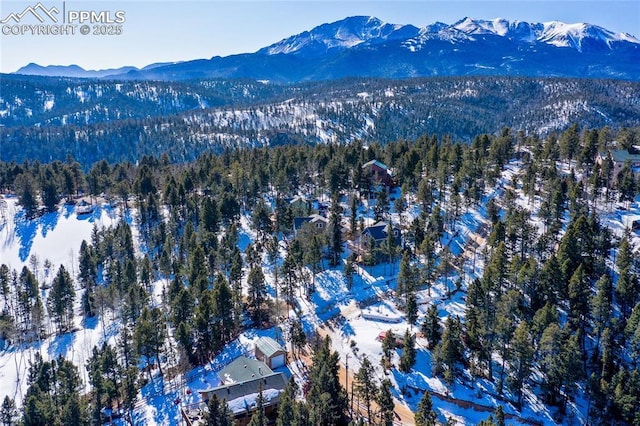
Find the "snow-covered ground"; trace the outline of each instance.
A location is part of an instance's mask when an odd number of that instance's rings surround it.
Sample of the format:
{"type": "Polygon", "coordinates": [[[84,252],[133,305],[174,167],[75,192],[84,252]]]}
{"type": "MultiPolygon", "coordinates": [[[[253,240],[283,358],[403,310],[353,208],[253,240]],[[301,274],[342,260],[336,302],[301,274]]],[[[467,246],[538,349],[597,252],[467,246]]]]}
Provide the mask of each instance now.
{"type": "MultiPolygon", "coordinates": [[[[90,241],[94,224],[97,228],[113,226],[119,219],[117,211],[107,206],[98,208],[90,215],[76,216],[73,206],[62,205],[57,212],[48,213],[34,220],[27,220],[22,209],[17,206],[17,198],[4,196],[3,210],[0,215],[0,264],[6,264],[10,270],[16,269],[19,273],[23,266],[28,265],[42,284],[49,284],[62,264],[75,278],[80,246],[83,240],[90,241]],[[49,268],[44,267],[47,260],[52,264],[49,268]]],[[[78,331],[48,338],[41,342],[29,345],[12,346],[0,352],[0,399],[7,395],[14,398],[19,405],[27,389],[26,378],[30,362],[36,352],[40,352],[45,360],[57,358],[60,354],[80,367],[80,373],[86,385],[88,380],[84,366],[94,346],[114,339],[118,332],[117,324],[108,319],[101,321],[95,318],[84,321],[80,315],[80,288],[76,286],[77,293],[75,310],[76,314],[75,325],[78,331]]],[[[41,297],[46,301],[45,290],[41,290],[41,297]]],[[[46,328],[53,330],[50,322],[46,328]]]]}

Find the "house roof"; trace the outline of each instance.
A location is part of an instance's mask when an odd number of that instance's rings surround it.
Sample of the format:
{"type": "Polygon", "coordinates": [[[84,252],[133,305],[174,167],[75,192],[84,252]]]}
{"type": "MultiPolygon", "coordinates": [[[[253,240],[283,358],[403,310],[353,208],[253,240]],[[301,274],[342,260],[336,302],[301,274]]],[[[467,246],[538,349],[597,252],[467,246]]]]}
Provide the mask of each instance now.
{"type": "Polygon", "coordinates": [[[309,202],[305,197],[298,195],[295,196],[295,197],[289,200],[289,204],[302,203],[309,203],[309,202]]]}
{"type": "Polygon", "coordinates": [[[260,337],[255,345],[257,350],[258,348],[265,356],[270,357],[279,352],[287,352],[277,341],[270,337],[260,337]]]}
{"type": "Polygon", "coordinates": [[[379,161],[374,159],[362,165],[362,168],[366,168],[371,166],[374,165],[381,168],[385,170],[388,170],[388,167],[383,163],[379,161]]]}
{"type": "Polygon", "coordinates": [[[260,361],[242,356],[233,361],[217,373],[221,381],[226,384],[243,382],[252,380],[258,378],[268,376],[274,373],[267,365],[260,361]]]}
{"type": "Polygon", "coordinates": [[[386,233],[387,224],[383,222],[379,222],[374,225],[370,226],[363,229],[363,234],[368,234],[372,237],[377,241],[387,239],[387,231],[386,233]]]}
{"type": "Polygon", "coordinates": [[[300,229],[304,223],[310,222],[312,218],[310,217],[297,217],[293,219],[293,223],[294,229],[300,229]]]}
{"type": "Polygon", "coordinates": [[[305,223],[309,222],[311,223],[315,223],[319,221],[323,222],[328,225],[328,219],[320,215],[316,214],[310,216],[306,217],[298,217],[293,219],[293,223],[294,229],[300,229],[304,224],[305,223]]]}
{"type": "Polygon", "coordinates": [[[611,150],[610,153],[612,160],[619,163],[623,163],[627,161],[636,162],[640,162],[640,154],[632,154],[627,150],[611,150]]]}
{"type": "Polygon", "coordinates": [[[263,390],[264,405],[269,406],[278,403],[280,399],[280,395],[285,389],[287,382],[286,378],[283,373],[272,373],[269,375],[246,381],[220,386],[206,390],[200,392],[204,399],[209,399],[214,394],[221,400],[226,400],[234,415],[238,415],[244,413],[249,412],[255,409],[257,397],[261,385],[263,390]]]}

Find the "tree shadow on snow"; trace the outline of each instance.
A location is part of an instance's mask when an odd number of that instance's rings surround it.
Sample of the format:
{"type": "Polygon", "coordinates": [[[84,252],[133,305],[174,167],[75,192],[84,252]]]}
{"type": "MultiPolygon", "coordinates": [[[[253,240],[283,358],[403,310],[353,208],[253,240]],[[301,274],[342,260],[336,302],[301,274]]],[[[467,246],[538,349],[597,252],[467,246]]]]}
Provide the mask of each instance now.
{"type": "Polygon", "coordinates": [[[30,252],[36,233],[38,224],[37,221],[33,220],[27,218],[25,213],[22,209],[16,213],[14,222],[15,224],[15,233],[18,237],[20,241],[19,256],[20,260],[24,262],[28,259],[30,252]]]}
{"type": "Polygon", "coordinates": [[[51,358],[56,358],[60,355],[66,357],[67,352],[71,349],[76,338],[77,333],[73,332],[69,332],[55,337],[49,346],[48,353],[51,358]]]}
{"type": "Polygon", "coordinates": [[[54,212],[47,213],[38,219],[38,222],[42,227],[40,232],[43,237],[46,237],[47,233],[53,230],[57,225],[59,220],[60,214],[57,210],[54,212]]]}

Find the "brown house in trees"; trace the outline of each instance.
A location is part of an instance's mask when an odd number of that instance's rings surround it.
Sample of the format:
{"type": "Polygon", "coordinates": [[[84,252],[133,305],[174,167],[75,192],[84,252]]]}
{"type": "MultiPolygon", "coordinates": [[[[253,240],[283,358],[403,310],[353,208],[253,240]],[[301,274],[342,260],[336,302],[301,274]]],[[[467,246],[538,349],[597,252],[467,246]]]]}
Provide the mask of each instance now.
{"type": "Polygon", "coordinates": [[[363,165],[362,168],[365,173],[368,173],[371,179],[372,183],[384,186],[388,188],[392,187],[394,184],[394,180],[393,175],[389,168],[383,163],[377,160],[371,160],[363,165]]]}

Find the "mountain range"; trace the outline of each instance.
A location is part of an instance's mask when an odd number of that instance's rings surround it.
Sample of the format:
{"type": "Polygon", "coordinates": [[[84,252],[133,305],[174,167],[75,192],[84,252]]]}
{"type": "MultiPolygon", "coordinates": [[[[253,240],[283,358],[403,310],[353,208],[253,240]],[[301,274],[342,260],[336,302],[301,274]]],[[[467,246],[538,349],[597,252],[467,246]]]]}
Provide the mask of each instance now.
{"type": "Polygon", "coordinates": [[[100,78],[138,71],[144,71],[159,67],[170,65],[175,63],[156,63],[148,65],[140,69],[133,66],[126,66],[112,69],[92,70],[87,70],[77,65],[52,65],[44,66],[34,63],[31,63],[18,69],[14,74],[41,76],[56,77],[89,78],[100,78]]]}
{"type": "Polygon", "coordinates": [[[99,71],[85,71],[76,66],[62,67],[41,67],[32,63],[16,72],[26,74],[137,80],[181,80],[201,78],[251,78],[285,83],[355,77],[402,78],[424,76],[454,76],[483,75],[553,77],[608,78],[640,80],[640,40],[626,33],[616,33],[595,25],[583,23],[569,24],[559,22],[533,23],[501,19],[485,20],[465,18],[451,25],[438,22],[424,27],[386,23],[374,17],[357,16],[321,25],[250,53],[165,64],[155,64],[139,69],[131,67],[99,71]]]}

